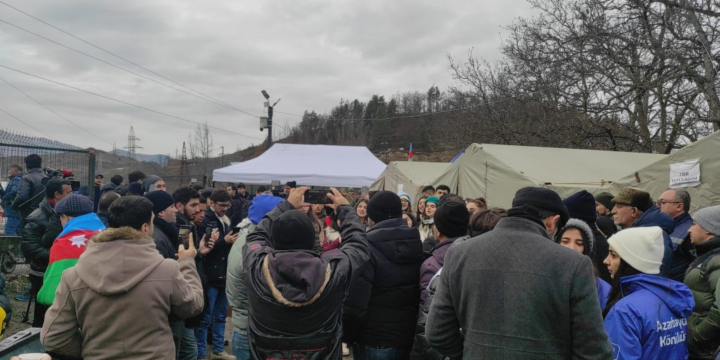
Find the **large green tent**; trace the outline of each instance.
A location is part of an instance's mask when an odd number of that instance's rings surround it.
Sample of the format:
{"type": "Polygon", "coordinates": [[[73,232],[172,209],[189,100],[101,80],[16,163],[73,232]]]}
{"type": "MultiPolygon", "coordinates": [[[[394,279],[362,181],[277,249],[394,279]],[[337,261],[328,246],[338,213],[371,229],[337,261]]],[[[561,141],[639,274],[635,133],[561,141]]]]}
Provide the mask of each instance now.
{"type": "Polygon", "coordinates": [[[573,149],[550,148],[485,144],[471,144],[458,160],[450,165],[443,174],[439,175],[432,184],[436,186],[442,184],[448,185],[452,191],[465,198],[485,197],[491,207],[510,208],[516,190],[528,186],[545,186],[557,191],[563,198],[583,189],[595,193],[609,190],[610,183],[650,164],[663,159],[666,155],[573,149]]]}
{"type": "Polygon", "coordinates": [[[719,131],[685,147],[658,161],[636,170],[612,184],[612,192],[616,194],[623,188],[632,187],[647,191],[656,199],[666,190],[670,187],[670,168],[672,164],[679,164],[687,161],[698,160],[700,171],[700,184],[692,187],[683,188],[691,194],[691,211],[693,212],[699,208],[714,205],[720,205],[720,131],[719,131]]]}
{"type": "Polygon", "coordinates": [[[432,184],[436,177],[444,172],[451,164],[450,163],[393,161],[389,163],[387,167],[375,182],[371,185],[370,190],[386,190],[395,192],[399,192],[399,185],[402,185],[403,191],[411,196],[414,205],[416,204],[423,187],[432,184]]]}

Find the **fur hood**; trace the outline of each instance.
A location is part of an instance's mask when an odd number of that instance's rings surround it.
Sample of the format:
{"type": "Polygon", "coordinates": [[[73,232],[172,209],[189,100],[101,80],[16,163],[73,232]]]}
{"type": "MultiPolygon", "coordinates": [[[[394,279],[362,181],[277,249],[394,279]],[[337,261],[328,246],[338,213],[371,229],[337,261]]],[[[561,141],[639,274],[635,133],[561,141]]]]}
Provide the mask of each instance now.
{"type": "Polygon", "coordinates": [[[96,235],[91,238],[89,242],[98,243],[102,243],[114,241],[119,240],[140,240],[144,239],[152,242],[152,237],[148,234],[134,229],[130,227],[122,227],[120,228],[109,228],[100,232],[96,235]]]}

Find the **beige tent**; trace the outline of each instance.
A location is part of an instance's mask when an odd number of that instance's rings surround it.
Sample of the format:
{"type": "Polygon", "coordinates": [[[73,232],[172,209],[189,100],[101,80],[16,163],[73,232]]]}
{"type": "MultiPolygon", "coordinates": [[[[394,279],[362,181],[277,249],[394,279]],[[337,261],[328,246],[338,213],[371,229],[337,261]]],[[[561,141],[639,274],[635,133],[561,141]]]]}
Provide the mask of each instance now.
{"type": "Polygon", "coordinates": [[[385,190],[398,192],[398,185],[402,185],[403,191],[411,196],[413,200],[413,204],[416,204],[423,187],[432,184],[436,177],[444,172],[451,164],[449,163],[421,162],[394,161],[389,163],[387,167],[376,181],[371,185],[370,190],[385,190]]]}
{"type": "Polygon", "coordinates": [[[720,205],[720,131],[715,133],[681,149],[661,160],[642,168],[615,182],[611,187],[614,194],[618,193],[623,187],[632,187],[648,191],[652,196],[656,200],[670,186],[670,165],[692,160],[699,160],[700,168],[700,185],[692,187],[684,188],[691,194],[691,212],[703,207],[714,205],[720,205]]]}
{"type": "Polygon", "coordinates": [[[584,189],[594,193],[608,191],[610,183],[663,158],[667,155],[571,149],[549,148],[485,144],[471,144],[463,155],[432,183],[436,186],[442,184],[448,185],[454,192],[465,198],[486,197],[490,206],[509,208],[515,193],[518,189],[528,186],[545,186],[551,188],[564,197],[584,189]]]}

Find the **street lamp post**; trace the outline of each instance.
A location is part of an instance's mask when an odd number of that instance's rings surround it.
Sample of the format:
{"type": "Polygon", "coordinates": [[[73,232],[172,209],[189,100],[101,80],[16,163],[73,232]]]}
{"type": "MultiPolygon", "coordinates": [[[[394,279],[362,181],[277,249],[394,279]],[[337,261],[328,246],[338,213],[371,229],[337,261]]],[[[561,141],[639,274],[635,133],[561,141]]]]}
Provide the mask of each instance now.
{"type": "Polygon", "coordinates": [[[264,104],[265,107],[267,107],[267,117],[261,117],[260,130],[262,130],[267,127],[268,131],[267,150],[272,146],[272,127],[273,109],[276,104],[281,100],[279,98],[274,104],[270,105],[270,97],[268,93],[264,90],[260,91],[267,101],[264,104]]]}

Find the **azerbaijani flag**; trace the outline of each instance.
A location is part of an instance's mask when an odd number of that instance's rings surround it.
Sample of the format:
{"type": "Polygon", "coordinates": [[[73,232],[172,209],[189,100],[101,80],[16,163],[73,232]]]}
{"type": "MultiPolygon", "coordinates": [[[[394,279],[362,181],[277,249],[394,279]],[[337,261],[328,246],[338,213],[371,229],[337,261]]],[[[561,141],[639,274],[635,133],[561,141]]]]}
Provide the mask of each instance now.
{"type": "Polygon", "coordinates": [[[71,219],[65,226],[63,230],[54,242],[50,250],[49,264],[44,276],[44,281],[42,286],[37,295],[37,302],[44,305],[49,306],[53,304],[55,297],[55,293],[60,282],[63,271],[76,265],[80,256],[84,252],[88,239],[106,228],[96,214],[91,213],[71,219]]]}
{"type": "Polygon", "coordinates": [[[413,161],[413,157],[414,153],[412,144],[411,142],[410,147],[408,155],[408,161],[413,161]]]}

